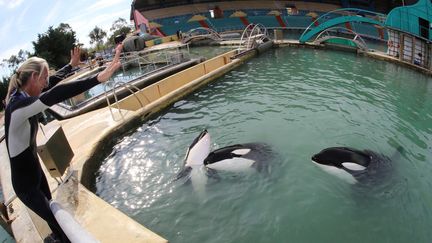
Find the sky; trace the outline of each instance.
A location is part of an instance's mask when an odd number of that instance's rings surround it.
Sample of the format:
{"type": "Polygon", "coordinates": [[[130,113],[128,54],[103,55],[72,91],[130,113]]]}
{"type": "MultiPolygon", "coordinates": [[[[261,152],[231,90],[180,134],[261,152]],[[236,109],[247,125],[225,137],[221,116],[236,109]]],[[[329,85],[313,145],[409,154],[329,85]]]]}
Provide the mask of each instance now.
{"type": "MultiPolygon", "coordinates": [[[[84,47],[90,47],[88,34],[97,26],[101,28],[109,34],[109,30],[113,22],[119,18],[123,18],[129,23],[130,12],[132,0],[67,0],[0,0],[0,61],[7,59],[12,55],[16,55],[20,49],[26,50],[34,52],[32,42],[37,40],[37,35],[45,33],[49,26],[57,27],[61,23],[68,23],[74,31],[79,42],[84,44],[84,47]]],[[[0,67],[0,77],[9,71],[3,67],[0,67]]]]}

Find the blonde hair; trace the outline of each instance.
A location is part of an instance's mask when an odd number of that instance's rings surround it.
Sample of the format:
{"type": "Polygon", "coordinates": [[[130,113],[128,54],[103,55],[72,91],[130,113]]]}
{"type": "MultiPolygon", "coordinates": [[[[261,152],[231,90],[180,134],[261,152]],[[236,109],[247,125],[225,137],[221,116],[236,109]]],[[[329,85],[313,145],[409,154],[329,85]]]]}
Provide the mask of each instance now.
{"type": "Polygon", "coordinates": [[[39,78],[41,76],[44,69],[49,70],[49,68],[48,64],[45,59],[40,58],[36,57],[32,57],[28,59],[23,63],[22,63],[15,73],[11,77],[9,81],[8,91],[7,93],[6,100],[6,104],[10,103],[9,102],[10,97],[11,93],[15,90],[21,89],[27,82],[30,77],[34,72],[39,74],[39,78]]]}

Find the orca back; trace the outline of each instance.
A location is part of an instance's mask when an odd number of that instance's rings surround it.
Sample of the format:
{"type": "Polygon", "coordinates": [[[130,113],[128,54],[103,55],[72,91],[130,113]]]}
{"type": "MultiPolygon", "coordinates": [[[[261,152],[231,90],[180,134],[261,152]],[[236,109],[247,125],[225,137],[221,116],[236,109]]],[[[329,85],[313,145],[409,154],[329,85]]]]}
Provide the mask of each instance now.
{"type": "Polygon", "coordinates": [[[266,144],[254,143],[247,143],[245,144],[238,144],[225,147],[216,150],[210,153],[208,157],[204,160],[204,164],[209,168],[232,171],[238,171],[243,169],[252,168],[256,169],[257,171],[261,172],[267,169],[269,161],[273,156],[273,152],[270,147],[266,144]],[[221,166],[216,164],[221,163],[221,166]]]}

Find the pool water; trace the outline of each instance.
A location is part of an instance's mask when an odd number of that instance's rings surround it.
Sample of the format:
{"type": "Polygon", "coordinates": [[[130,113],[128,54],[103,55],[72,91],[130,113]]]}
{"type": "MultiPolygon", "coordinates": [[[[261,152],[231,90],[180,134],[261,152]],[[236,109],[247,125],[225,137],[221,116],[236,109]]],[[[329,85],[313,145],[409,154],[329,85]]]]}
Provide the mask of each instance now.
{"type": "Polygon", "coordinates": [[[430,242],[432,238],[432,193],[432,162],[432,80],[426,76],[393,64],[341,52],[290,48],[279,48],[260,55],[195,93],[176,103],[164,112],[121,138],[96,174],[96,193],[103,199],[155,232],[173,242],[430,242]],[[220,173],[220,181],[209,179],[204,194],[198,194],[189,183],[173,180],[182,168],[187,148],[203,129],[209,129],[214,149],[238,143],[260,142],[269,144],[277,155],[271,162],[272,173],[268,175],[258,173],[246,174],[220,173]],[[352,185],[324,172],[311,162],[310,157],[322,149],[332,146],[345,146],[361,149],[369,149],[392,158],[392,175],[373,186],[352,185]],[[399,146],[403,148],[403,153],[395,152],[399,146]]]}

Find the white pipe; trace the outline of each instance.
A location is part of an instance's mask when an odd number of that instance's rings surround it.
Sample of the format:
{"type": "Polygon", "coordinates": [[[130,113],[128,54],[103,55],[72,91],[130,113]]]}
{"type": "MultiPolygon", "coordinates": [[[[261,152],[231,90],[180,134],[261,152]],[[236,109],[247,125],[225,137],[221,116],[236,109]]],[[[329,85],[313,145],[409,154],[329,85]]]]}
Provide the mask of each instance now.
{"type": "Polygon", "coordinates": [[[89,233],[75,220],[71,214],[62,208],[60,204],[54,201],[50,201],[50,206],[51,210],[60,226],[68,238],[72,243],[94,243],[99,242],[89,233]]]}

